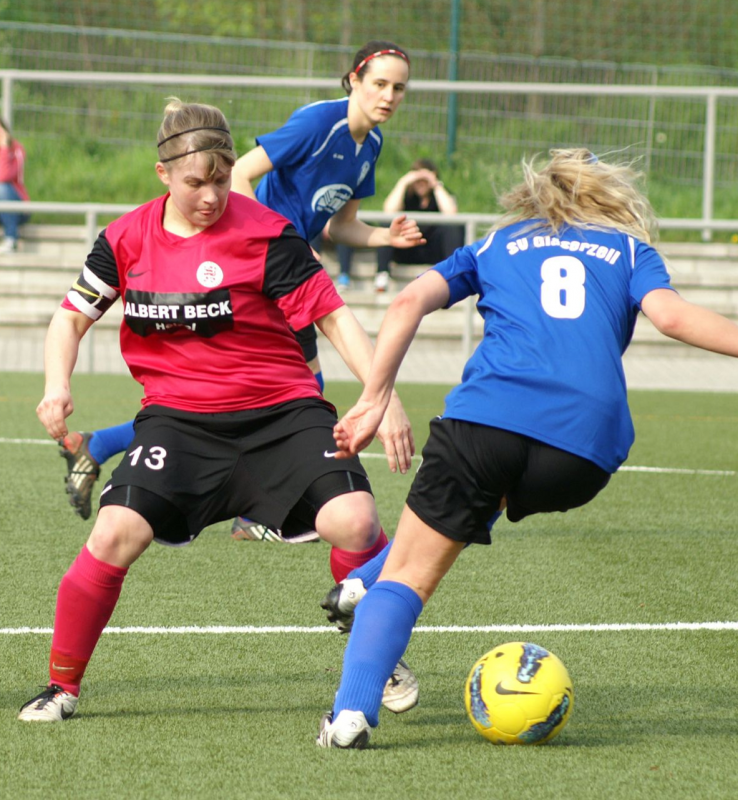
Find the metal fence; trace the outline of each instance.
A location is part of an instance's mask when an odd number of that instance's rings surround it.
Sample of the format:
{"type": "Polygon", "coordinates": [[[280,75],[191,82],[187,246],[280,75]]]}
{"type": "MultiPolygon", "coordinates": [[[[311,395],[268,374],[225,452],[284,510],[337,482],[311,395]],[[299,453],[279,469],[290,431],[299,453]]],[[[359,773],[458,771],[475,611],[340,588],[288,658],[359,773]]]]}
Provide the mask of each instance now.
{"type": "MultiPolygon", "coordinates": [[[[345,0],[321,10],[299,0],[260,2],[221,0],[200,9],[172,0],[128,8],[116,2],[53,3],[49,0],[32,0],[12,7],[0,22],[0,69],[149,74],[149,83],[109,84],[58,81],[52,84],[27,80],[18,86],[11,108],[18,137],[88,140],[101,147],[120,147],[147,140],[158,125],[162,96],[154,79],[157,74],[220,76],[205,87],[200,98],[223,107],[244,141],[282,124],[294,107],[339,93],[339,78],[347,69],[356,46],[348,42],[365,32],[364,6],[353,0],[345,0]],[[278,88],[228,84],[233,76],[325,78],[324,89],[295,84],[278,88]],[[244,37],[241,31],[274,36],[269,40],[244,37]]],[[[604,7],[593,0],[538,0],[522,5],[507,0],[465,1],[410,0],[384,10],[380,21],[373,21],[371,35],[397,37],[412,50],[412,90],[424,81],[446,80],[453,75],[461,82],[624,86],[738,86],[738,47],[731,33],[738,25],[738,5],[732,0],[629,0],[604,7]],[[449,33],[453,5],[460,10],[458,49],[452,48],[449,33]]],[[[412,92],[388,129],[412,150],[422,145],[506,164],[518,164],[523,154],[579,143],[599,153],[627,148],[653,177],[692,186],[704,183],[705,115],[701,96],[548,93],[412,92]]],[[[734,186],[738,177],[738,103],[724,95],[715,114],[715,181],[718,186],[734,186]]],[[[173,84],[175,93],[193,87],[173,84]]]]}
{"type": "MultiPolygon", "coordinates": [[[[327,77],[344,74],[357,47],[352,37],[346,43],[338,36],[334,41],[244,38],[193,33],[157,31],[153,28],[135,30],[93,26],[11,22],[0,18],[0,68],[106,71],[169,72],[317,77],[327,77]]],[[[457,53],[449,48],[448,32],[440,39],[407,41],[413,34],[406,31],[396,36],[410,49],[413,76],[424,79],[449,79],[453,61],[459,80],[482,80],[603,83],[633,83],[734,85],[738,76],[735,58],[710,59],[710,49],[704,45],[687,59],[675,62],[662,48],[642,47],[614,52],[612,48],[595,49],[580,47],[561,52],[529,47],[529,43],[519,38],[512,48],[507,30],[503,42],[496,42],[480,31],[480,40],[462,39],[457,53]]],[[[738,4],[725,22],[733,31],[738,24],[738,4]]],[[[652,45],[669,43],[652,33],[647,41],[652,45]]],[[[527,33],[532,25],[521,19],[527,33]]],[[[576,30],[567,22],[568,34],[576,30]]],[[[591,26],[584,27],[591,38],[591,26]]],[[[361,39],[367,36],[362,25],[361,39]]]]}
{"type": "MultiPolygon", "coordinates": [[[[707,230],[713,217],[715,186],[734,184],[738,176],[738,87],[722,87],[423,80],[413,79],[411,97],[392,124],[393,136],[421,141],[444,136],[450,96],[458,99],[458,140],[466,149],[495,150],[499,159],[514,164],[523,156],[555,146],[586,146],[599,153],[627,148],[632,156],[642,156],[649,175],[691,182],[702,186],[702,220],[707,230]]],[[[227,110],[236,137],[275,128],[283,122],[295,106],[335,95],[333,78],[282,77],[0,70],[3,117],[13,121],[15,131],[39,131],[39,135],[95,138],[115,144],[149,139],[159,122],[150,109],[159,107],[161,91],[199,93],[227,110]],[[74,108],[71,98],[85,99],[83,114],[74,108]]]]}

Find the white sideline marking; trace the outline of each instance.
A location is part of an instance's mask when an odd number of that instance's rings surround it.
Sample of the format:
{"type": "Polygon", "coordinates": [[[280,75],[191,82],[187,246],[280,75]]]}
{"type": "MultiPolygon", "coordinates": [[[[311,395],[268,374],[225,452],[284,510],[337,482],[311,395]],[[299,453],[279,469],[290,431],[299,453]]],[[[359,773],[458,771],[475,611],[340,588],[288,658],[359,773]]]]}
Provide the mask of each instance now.
{"type": "MultiPolygon", "coordinates": [[[[618,471],[621,472],[637,472],[667,474],[702,475],[725,476],[735,476],[738,472],[731,470],[714,470],[683,468],[669,468],[642,466],[621,466],[618,471]]],[[[56,441],[44,439],[27,439],[19,438],[17,439],[0,437],[0,444],[25,444],[48,445],[57,445],[56,441]]],[[[386,455],[382,453],[367,453],[365,452],[361,454],[361,458],[379,458],[386,459],[386,455]]],[[[420,460],[420,455],[415,455],[412,460],[420,460]]]]}
{"type": "Polygon", "coordinates": [[[0,437],[0,444],[25,444],[48,445],[57,445],[56,441],[49,439],[38,439],[10,438],[0,437]]]}
{"type": "Polygon", "coordinates": [[[652,467],[642,466],[621,466],[618,471],[621,472],[647,472],[658,473],[681,474],[689,474],[727,476],[734,476],[738,473],[732,470],[713,470],[697,469],[652,467]]]}
{"type": "MultiPolygon", "coordinates": [[[[413,629],[417,633],[529,633],[552,632],[612,632],[635,631],[691,631],[708,630],[713,631],[738,630],[738,621],[715,622],[628,623],[572,624],[512,625],[467,626],[418,626],[413,629]]],[[[193,626],[151,627],[134,626],[130,627],[108,627],[102,632],[107,634],[206,635],[239,634],[249,635],[274,634],[309,634],[338,633],[337,629],[331,626],[304,627],[300,626],[193,626]]],[[[0,628],[0,635],[52,634],[54,629],[48,628],[19,627],[21,628],[0,628]]]]}

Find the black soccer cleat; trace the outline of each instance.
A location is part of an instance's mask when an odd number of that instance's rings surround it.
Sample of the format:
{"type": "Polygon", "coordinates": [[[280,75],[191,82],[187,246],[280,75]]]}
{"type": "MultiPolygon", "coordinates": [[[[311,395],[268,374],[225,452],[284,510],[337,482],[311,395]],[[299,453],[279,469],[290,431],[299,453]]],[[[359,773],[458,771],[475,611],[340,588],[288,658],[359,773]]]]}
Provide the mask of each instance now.
{"type": "Polygon", "coordinates": [[[339,631],[343,633],[349,632],[353,624],[355,607],[366,594],[366,590],[361,579],[357,578],[352,579],[346,578],[332,588],[319,605],[326,611],[329,622],[335,623],[339,631]]]}
{"type": "Polygon", "coordinates": [[[89,453],[88,445],[93,434],[88,432],[72,432],[59,440],[60,449],[60,455],[66,459],[68,471],[65,480],[66,491],[69,496],[69,502],[82,519],[87,520],[91,515],[91,497],[94,485],[100,475],[100,465],[89,453]]]}

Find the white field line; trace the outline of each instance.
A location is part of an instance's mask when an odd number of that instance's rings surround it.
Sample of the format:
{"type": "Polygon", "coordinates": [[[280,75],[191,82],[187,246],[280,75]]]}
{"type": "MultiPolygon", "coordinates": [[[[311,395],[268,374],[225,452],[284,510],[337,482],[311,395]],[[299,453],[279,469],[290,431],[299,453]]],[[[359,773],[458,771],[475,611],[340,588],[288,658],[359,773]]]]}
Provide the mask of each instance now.
{"type": "Polygon", "coordinates": [[[49,439],[14,438],[10,438],[0,437],[0,444],[21,444],[44,445],[57,445],[56,441],[49,439]]]}
{"type": "MultiPolygon", "coordinates": [[[[738,472],[731,470],[714,470],[683,468],[653,467],[645,466],[623,466],[617,471],[622,472],[637,472],[646,473],[669,474],[701,475],[724,476],[736,476],[738,472]]],[[[8,438],[0,437],[0,444],[58,445],[54,440],[42,439],[8,438]]],[[[385,455],[381,453],[362,453],[361,458],[377,458],[386,459],[385,455]]],[[[420,455],[415,455],[412,460],[420,460],[420,455]]]]}
{"type": "Polygon", "coordinates": [[[626,466],[619,467],[619,472],[661,473],[668,474],[702,475],[725,476],[735,476],[738,472],[731,470],[711,470],[683,468],[668,468],[641,466],[626,466]]]}
{"type": "MultiPolygon", "coordinates": [[[[413,630],[417,633],[513,633],[576,632],[675,631],[738,631],[738,621],[717,622],[623,623],[574,624],[510,625],[468,626],[418,626],[413,630]]],[[[107,634],[176,635],[219,635],[228,634],[251,635],[276,634],[337,634],[337,629],[331,626],[304,627],[300,626],[160,626],[131,626],[127,627],[108,627],[103,632],[107,634]]],[[[29,635],[54,633],[52,628],[19,627],[15,628],[0,628],[0,635],[29,635]]]]}

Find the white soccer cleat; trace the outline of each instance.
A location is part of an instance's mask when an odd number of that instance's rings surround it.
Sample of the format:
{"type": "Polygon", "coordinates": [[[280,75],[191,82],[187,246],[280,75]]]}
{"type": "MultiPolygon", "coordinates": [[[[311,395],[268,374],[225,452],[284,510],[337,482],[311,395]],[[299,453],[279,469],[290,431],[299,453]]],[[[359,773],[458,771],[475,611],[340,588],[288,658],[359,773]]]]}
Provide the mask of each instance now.
{"type": "Polygon", "coordinates": [[[288,537],[283,536],[281,531],[273,529],[242,516],[237,516],[233,522],[231,530],[231,537],[235,540],[262,541],[295,544],[320,541],[320,537],[316,531],[307,531],[288,537]]]}
{"type": "Polygon", "coordinates": [[[383,692],[382,703],[385,708],[396,714],[403,713],[413,708],[418,704],[419,694],[419,681],[404,660],[401,658],[386,684],[383,692]]]}
{"type": "Polygon", "coordinates": [[[317,746],[328,748],[357,749],[364,749],[369,741],[371,730],[363,712],[344,709],[338,715],[334,721],[332,712],[325,714],[321,719],[319,732],[316,742],[317,746]]]}
{"type": "Polygon", "coordinates": [[[68,719],[75,713],[78,702],[78,697],[71,693],[66,691],[56,684],[52,684],[34,698],[23,705],[18,715],[18,719],[22,721],[58,722],[68,719]]]}

